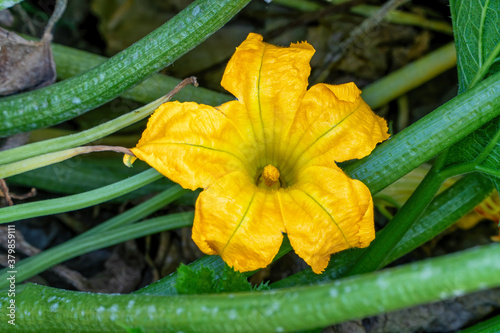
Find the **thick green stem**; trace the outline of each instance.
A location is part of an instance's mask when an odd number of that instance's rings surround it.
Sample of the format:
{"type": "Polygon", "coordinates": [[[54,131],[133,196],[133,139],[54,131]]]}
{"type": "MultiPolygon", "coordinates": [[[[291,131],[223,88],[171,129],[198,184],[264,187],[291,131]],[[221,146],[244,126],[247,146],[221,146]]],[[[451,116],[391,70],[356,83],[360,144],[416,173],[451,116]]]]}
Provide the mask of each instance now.
{"type": "Polygon", "coordinates": [[[500,138],[500,131],[497,131],[486,147],[483,150],[473,161],[456,165],[445,167],[449,151],[447,148],[438,156],[431,169],[408,200],[384,229],[363,253],[354,266],[345,273],[347,275],[353,275],[373,271],[382,268],[399,242],[414,224],[438,191],[444,180],[450,177],[471,172],[482,167],[479,165],[483,162],[494,148],[500,138]]]}
{"type": "Polygon", "coordinates": [[[54,125],[82,114],[112,99],[172,62],[200,43],[221,27],[249,2],[249,0],[222,0],[218,1],[204,0],[197,0],[169,21],[127,49],[111,58],[105,63],[89,71],[84,74],[38,90],[0,99],[0,137],[6,136],[21,132],[54,125]]]}
{"type": "Polygon", "coordinates": [[[150,169],[139,174],[113,184],[94,190],[78,194],[55,199],[52,199],[6,207],[0,209],[0,223],[7,223],[23,219],[40,216],[44,216],[58,213],[71,211],[87,207],[107,201],[130,192],[163,177],[160,173],[153,169],[150,169]]]}
{"type": "Polygon", "coordinates": [[[500,114],[500,72],[478,83],[475,87],[456,97],[396,135],[391,139],[383,143],[368,156],[345,167],[346,173],[352,177],[361,180],[369,187],[372,194],[376,193],[418,166],[427,161],[444,149],[448,147],[500,114]]]}
{"type": "MultiPolygon", "coordinates": [[[[500,263],[497,259],[500,254],[500,245],[495,244],[384,271],[345,279],[321,285],[287,289],[269,292],[187,296],[116,295],[73,292],[29,284],[16,293],[16,329],[26,332],[39,332],[41,326],[49,332],[84,332],[132,330],[138,331],[237,332],[281,332],[317,328],[347,320],[383,313],[411,306],[453,297],[486,288],[499,286],[500,263]]],[[[0,298],[0,307],[6,309],[10,298],[5,295],[0,298]]],[[[0,327],[4,330],[13,328],[5,320],[0,322],[0,327]]]]}
{"type": "MultiPolygon", "coordinates": [[[[477,173],[472,173],[462,178],[456,183],[436,197],[418,220],[400,241],[383,264],[384,266],[419,247],[447,229],[481,202],[493,191],[493,184],[489,179],[477,173]]],[[[366,249],[353,249],[348,251],[344,251],[333,255],[327,269],[320,275],[313,273],[311,269],[306,269],[270,285],[274,288],[279,288],[316,283],[322,283],[337,279],[344,274],[345,270],[353,266],[356,261],[366,249]]],[[[377,233],[377,237],[384,233],[384,229],[377,233]]]]}
{"type": "Polygon", "coordinates": [[[153,102],[138,109],[107,122],[84,131],[62,137],[55,138],[33,143],[15,148],[0,152],[0,165],[23,160],[32,157],[75,147],[97,140],[115,132],[145,118],[154,112],[156,108],[166,101],[164,97],[153,102]]]}
{"type": "Polygon", "coordinates": [[[97,140],[115,132],[145,118],[151,114],[162,104],[169,101],[175,95],[185,87],[190,84],[197,85],[196,78],[191,77],[181,81],[167,94],[140,108],[105,123],[81,132],[58,138],[49,139],[42,142],[37,142],[0,152],[0,165],[23,160],[32,157],[58,151],[64,149],[71,148],[97,140]]]}
{"type": "MultiPolygon", "coordinates": [[[[452,186],[437,196],[431,203],[428,208],[397,245],[384,264],[384,266],[408,253],[427,242],[448,228],[487,197],[493,189],[493,184],[489,179],[474,172],[464,177],[452,186]]],[[[316,283],[322,283],[337,279],[349,268],[353,265],[365,249],[353,249],[333,255],[327,269],[321,274],[315,274],[308,268],[270,285],[274,288],[279,288],[316,283]]],[[[135,292],[148,294],[169,295],[176,294],[175,286],[177,275],[174,273],[150,285],[135,292]]],[[[223,269],[223,261],[217,256],[206,256],[191,264],[195,268],[203,266],[213,268],[216,272],[223,269]]],[[[292,247],[288,244],[280,249],[280,251],[290,251],[292,247]]],[[[377,237],[384,231],[377,232],[377,237]]]]}
{"type": "MultiPolygon", "coordinates": [[[[57,67],[57,73],[58,79],[64,80],[80,74],[93,68],[107,61],[107,57],[53,43],[51,44],[55,62],[57,67]]],[[[136,86],[122,93],[121,97],[127,98],[142,103],[148,103],[159,98],[180,83],[180,79],[165,75],[159,74],[154,74],[136,86]]],[[[191,86],[187,86],[172,99],[183,102],[191,101],[214,106],[219,105],[232,99],[231,96],[220,93],[201,87],[196,88],[191,86]]]]}

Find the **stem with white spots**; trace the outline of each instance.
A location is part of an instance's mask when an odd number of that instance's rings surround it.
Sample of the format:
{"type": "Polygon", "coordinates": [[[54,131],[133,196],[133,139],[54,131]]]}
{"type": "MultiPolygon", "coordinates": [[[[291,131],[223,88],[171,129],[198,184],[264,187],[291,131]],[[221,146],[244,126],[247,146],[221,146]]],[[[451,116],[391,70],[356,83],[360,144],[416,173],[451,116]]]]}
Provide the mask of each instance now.
{"type": "MultiPolygon", "coordinates": [[[[85,293],[56,289],[32,284],[24,286],[16,294],[16,329],[23,332],[39,332],[41,327],[47,332],[114,332],[131,331],[152,332],[156,331],[213,332],[281,332],[318,328],[348,320],[387,312],[424,303],[446,299],[483,289],[499,286],[500,263],[497,259],[500,254],[500,244],[494,244],[383,271],[344,279],[322,285],[283,289],[278,291],[229,294],[185,296],[126,295],[85,293]]],[[[0,308],[7,309],[9,298],[4,294],[0,298],[0,308]]],[[[3,319],[0,323],[0,329],[13,328],[3,319]]]]}

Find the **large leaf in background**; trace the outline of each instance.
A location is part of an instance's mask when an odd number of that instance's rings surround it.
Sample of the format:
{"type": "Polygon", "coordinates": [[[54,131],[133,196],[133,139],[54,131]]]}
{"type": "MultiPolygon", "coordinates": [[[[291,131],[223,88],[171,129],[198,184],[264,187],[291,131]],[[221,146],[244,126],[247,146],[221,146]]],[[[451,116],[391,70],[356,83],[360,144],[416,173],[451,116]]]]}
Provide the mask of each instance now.
{"type": "Polygon", "coordinates": [[[23,1],[24,0],[0,0],[0,10],[3,10],[11,7],[23,1]]]}
{"type": "MultiPolygon", "coordinates": [[[[455,40],[457,52],[457,63],[459,83],[459,93],[466,91],[477,73],[500,41],[500,0],[450,0],[450,8],[452,17],[455,40]]],[[[490,68],[485,77],[494,73],[500,69],[500,62],[496,62],[490,68]]]]}
{"type": "MultiPolygon", "coordinates": [[[[500,0],[468,0],[462,1],[450,0],[450,4],[457,52],[457,64],[459,84],[459,93],[468,90],[476,75],[489,57],[499,57],[494,54],[500,41],[500,0]]],[[[472,161],[482,152],[500,128],[499,117],[450,147],[447,161],[447,165],[472,161]]],[[[500,144],[497,144],[485,160],[479,164],[492,169],[500,169],[500,144]]],[[[500,71],[500,65],[497,61],[489,68],[485,77],[500,71]]],[[[500,179],[491,176],[496,188],[500,190],[500,179]]]]}

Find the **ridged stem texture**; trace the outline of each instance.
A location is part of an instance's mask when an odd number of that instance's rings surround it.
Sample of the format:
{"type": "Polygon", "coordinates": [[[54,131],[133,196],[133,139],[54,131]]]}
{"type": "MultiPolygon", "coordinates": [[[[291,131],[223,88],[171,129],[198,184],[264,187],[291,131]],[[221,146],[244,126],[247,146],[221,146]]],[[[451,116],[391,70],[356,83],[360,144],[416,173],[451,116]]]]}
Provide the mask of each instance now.
{"type": "Polygon", "coordinates": [[[89,71],[84,74],[38,90],[0,99],[0,138],[17,133],[50,126],[57,124],[82,114],[116,97],[120,94],[171,63],[203,41],[226,23],[251,0],[222,0],[218,1],[204,0],[197,0],[165,24],[125,50],[111,58],[103,64],[89,71]]]}

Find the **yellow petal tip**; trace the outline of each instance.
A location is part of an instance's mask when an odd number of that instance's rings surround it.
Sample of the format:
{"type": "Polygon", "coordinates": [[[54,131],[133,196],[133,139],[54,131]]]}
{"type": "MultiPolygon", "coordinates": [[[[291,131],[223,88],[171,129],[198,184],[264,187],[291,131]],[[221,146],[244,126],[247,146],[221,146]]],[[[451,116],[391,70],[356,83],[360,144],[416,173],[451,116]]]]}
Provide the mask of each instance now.
{"type": "Polygon", "coordinates": [[[125,154],[124,154],[123,158],[123,162],[128,168],[133,167],[133,164],[137,158],[137,157],[125,154]]]}

